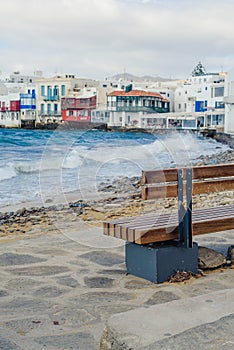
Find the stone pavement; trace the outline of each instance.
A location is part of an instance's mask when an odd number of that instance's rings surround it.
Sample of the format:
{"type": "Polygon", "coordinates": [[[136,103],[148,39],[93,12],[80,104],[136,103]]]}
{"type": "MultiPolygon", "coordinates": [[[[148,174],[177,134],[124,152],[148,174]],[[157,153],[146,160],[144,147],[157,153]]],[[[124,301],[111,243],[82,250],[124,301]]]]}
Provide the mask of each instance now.
{"type": "MultiPolygon", "coordinates": [[[[45,234],[35,237],[9,241],[0,239],[0,350],[39,350],[44,349],[53,350],[80,349],[85,350],[100,349],[100,342],[102,338],[102,349],[198,349],[231,349],[234,345],[233,327],[234,323],[234,314],[233,305],[227,310],[234,288],[234,269],[229,269],[217,271],[183,284],[172,284],[166,283],[157,285],[133,276],[125,274],[124,255],[124,247],[112,245],[109,249],[107,243],[104,248],[99,248],[97,244],[90,244],[96,233],[95,227],[89,240],[74,239],[71,231],[71,236],[60,234],[45,234]],[[157,312],[157,307],[168,309],[162,337],[158,337],[156,328],[154,337],[142,341],[136,340],[132,325],[127,320],[127,316],[136,315],[142,307],[141,318],[149,323],[156,320],[152,308],[157,312]],[[182,325],[174,329],[166,321],[172,319],[178,324],[185,320],[180,312],[173,314],[173,306],[175,310],[180,305],[200,305],[205,302],[212,309],[216,317],[203,317],[197,322],[189,323],[189,328],[182,325]],[[113,332],[118,331],[118,324],[123,320],[124,334],[118,334],[118,340],[112,332],[113,344],[110,345],[110,335],[103,331],[107,324],[113,332]],[[113,325],[113,320],[118,320],[116,329],[113,325]],[[219,293],[210,295],[206,296],[207,293],[219,293]],[[219,340],[213,339],[217,335],[219,340]]],[[[234,231],[196,237],[199,243],[226,253],[227,249],[233,242],[234,231]]],[[[189,320],[193,319],[193,309],[189,311],[189,320]]],[[[204,316],[210,310],[204,308],[204,316]]],[[[104,242],[111,242],[106,236],[104,242]]]]}

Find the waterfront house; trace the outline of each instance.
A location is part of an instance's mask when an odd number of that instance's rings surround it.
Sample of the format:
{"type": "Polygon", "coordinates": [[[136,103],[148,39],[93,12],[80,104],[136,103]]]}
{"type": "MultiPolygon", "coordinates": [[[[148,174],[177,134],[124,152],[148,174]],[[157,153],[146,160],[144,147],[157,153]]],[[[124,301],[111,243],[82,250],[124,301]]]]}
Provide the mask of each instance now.
{"type": "Polygon", "coordinates": [[[21,126],[20,117],[20,101],[19,94],[18,93],[14,94],[0,95],[0,126],[2,127],[13,128],[17,128],[21,126]]]}
{"type": "Polygon", "coordinates": [[[225,73],[206,73],[205,69],[200,62],[199,62],[188,79],[183,83],[178,85],[175,91],[175,100],[174,104],[175,108],[175,113],[180,114],[185,117],[188,116],[192,117],[194,121],[194,128],[196,125],[203,127],[213,127],[223,129],[224,125],[225,108],[224,97],[225,73]]]}
{"type": "Polygon", "coordinates": [[[58,123],[62,122],[62,118],[61,99],[67,97],[75,97],[80,94],[82,89],[86,87],[92,87],[98,84],[95,80],[77,78],[73,75],[58,76],[59,75],[54,77],[49,78],[37,79],[38,89],[37,108],[38,114],[38,118],[39,122],[43,123],[54,122],[58,123]]]}
{"type": "Polygon", "coordinates": [[[141,90],[132,90],[132,84],[128,85],[124,91],[113,91],[107,95],[107,108],[110,113],[110,126],[128,126],[145,127],[148,123],[152,122],[153,115],[161,113],[165,113],[169,112],[169,101],[158,93],[141,90]]]}
{"type": "Polygon", "coordinates": [[[61,99],[62,119],[63,122],[75,122],[79,123],[86,122],[91,122],[91,114],[92,110],[96,109],[97,105],[97,95],[96,97],[97,92],[96,88],[84,88],[79,96],[77,93],[76,97],[65,97],[61,99]]]}

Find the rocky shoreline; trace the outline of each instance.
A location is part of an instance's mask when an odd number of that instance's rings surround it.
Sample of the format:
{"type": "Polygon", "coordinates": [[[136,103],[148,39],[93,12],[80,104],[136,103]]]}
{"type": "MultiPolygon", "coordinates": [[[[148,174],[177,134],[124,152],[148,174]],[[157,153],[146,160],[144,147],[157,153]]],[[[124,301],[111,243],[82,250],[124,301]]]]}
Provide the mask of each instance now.
{"type": "MultiPolygon", "coordinates": [[[[38,207],[22,208],[16,211],[0,212],[0,237],[18,236],[27,235],[37,231],[42,233],[54,230],[52,217],[59,215],[65,218],[63,220],[74,220],[74,216],[86,222],[92,222],[92,225],[101,226],[104,220],[112,219],[124,216],[131,216],[144,214],[155,209],[167,210],[172,209],[177,207],[177,203],[176,198],[144,201],[141,200],[141,189],[140,178],[136,177],[130,178],[125,177],[115,179],[112,183],[108,182],[101,184],[98,189],[99,193],[105,194],[105,198],[97,200],[90,200],[86,201],[80,200],[64,204],[38,207]]],[[[210,194],[198,195],[194,197],[194,207],[202,207],[218,205],[227,205],[234,204],[234,190],[220,193],[218,197],[215,193],[210,194]]],[[[225,163],[234,163],[234,150],[228,150],[211,156],[200,156],[192,165],[205,165],[225,163]]]]}

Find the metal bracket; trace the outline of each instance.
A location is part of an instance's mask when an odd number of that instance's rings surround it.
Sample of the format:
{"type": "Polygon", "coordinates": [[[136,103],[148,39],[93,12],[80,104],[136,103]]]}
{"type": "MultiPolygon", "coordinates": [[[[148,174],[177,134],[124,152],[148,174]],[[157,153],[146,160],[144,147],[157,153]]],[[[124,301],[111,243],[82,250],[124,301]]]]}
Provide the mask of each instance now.
{"type": "Polygon", "coordinates": [[[178,173],[178,209],[179,231],[179,241],[182,246],[188,248],[192,248],[192,169],[186,169],[186,208],[184,207],[183,200],[184,185],[183,170],[179,168],[178,173]]]}

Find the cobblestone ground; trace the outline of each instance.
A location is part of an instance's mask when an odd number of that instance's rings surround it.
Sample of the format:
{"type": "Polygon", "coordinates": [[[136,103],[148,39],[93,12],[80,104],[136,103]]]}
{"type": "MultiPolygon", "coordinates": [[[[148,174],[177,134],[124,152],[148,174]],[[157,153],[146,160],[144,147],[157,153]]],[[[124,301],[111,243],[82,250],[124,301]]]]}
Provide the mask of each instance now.
{"type": "MultiPolygon", "coordinates": [[[[45,234],[35,238],[8,241],[2,238],[0,242],[0,350],[18,350],[47,349],[51,350],[68,349],[99,349],[100,341],[106,321],[111,315],[143,306],[148,306],[207,293],[213,291],[234,288],[234,278],[233,269],[220,270],[182,284],[174,284],[166,283],[157,285],[136,277],[125,274],[124,253],[124,246],[100,248],[91,247],[77,242],[61,234],[45,234]]],[[[220,234],[199,237],[200,241],[215,248],[219,247],[222,251],[226,250],[233,236],[233,231],[220,234]]]]}

